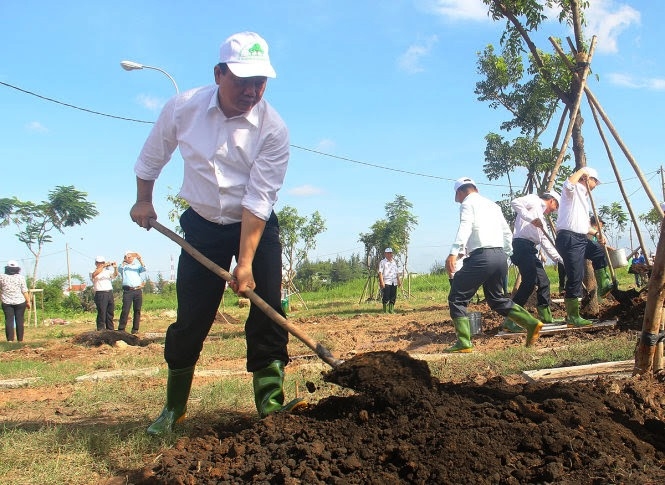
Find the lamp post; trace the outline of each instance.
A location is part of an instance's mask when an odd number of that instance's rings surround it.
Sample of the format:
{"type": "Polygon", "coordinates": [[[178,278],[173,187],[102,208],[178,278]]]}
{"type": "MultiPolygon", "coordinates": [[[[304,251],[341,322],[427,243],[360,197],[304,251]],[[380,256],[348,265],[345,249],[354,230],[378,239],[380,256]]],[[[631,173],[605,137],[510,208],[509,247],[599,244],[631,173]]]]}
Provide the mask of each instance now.
{"type": "Polygon", "coordinates": [[[125,60],[120,62],[121,67],[127,71],[146,69],[150,69],[158,71],[162,73],[168,77],[171,81],[175,87],[176,93],[179,93],[179,90],[175,80],[169,73],[162,69],[157,67],[142,64],[132,61],[125,60]]]}

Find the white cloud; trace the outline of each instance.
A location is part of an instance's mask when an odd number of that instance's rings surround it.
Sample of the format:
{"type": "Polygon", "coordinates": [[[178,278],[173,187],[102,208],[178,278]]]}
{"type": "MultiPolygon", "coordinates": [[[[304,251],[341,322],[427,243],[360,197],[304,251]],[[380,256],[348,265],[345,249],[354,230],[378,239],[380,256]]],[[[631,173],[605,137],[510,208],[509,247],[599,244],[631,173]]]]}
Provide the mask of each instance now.
{"type": "Polygon", "coordinates": [[[480,0],[418,0],[416,3],[418,7],[427,12],[432,13],[453,20],[489,21],[488,12],[488,7],[480,0]]]}
{"type": "Polygon", "coordinates": [[[298,196],[304,196],[304,197],[322,194],[323,190],[317,187],[307,184],[292,189],[287,192],[291,195],[298,196]]]}
{"type": "Polygon", "coordinates": [[[162,99],[152,96],[142,94],[137,96],[137,100],[140,105],[151,111],[160,111],[164,104],[164,102],[162,99]]]}
{"type": "Polygon", "coordinates": [[[613,54],[619,52],[618,42],[618,38],[623,31],[634,24],[639,24],[641,20],[641,13],[628,5],[617,5],[614,0],[591,0],[589,7],[584,13],[586,22],[584,30],[589,39],[592,35],[597,35],[597,52],[613,54]]]}
{"type": "Polygon", "coordinates": [[[316,149],[319,151],[325,152],[329,152],[333,150],[335,146],[335,142],[329,139],[323,139],[317,144],[316,149]]]}
{"type": "Polygon", "coordinates": [[[637,78],[630,75],[615,73],[608,74],[608,77],[610,82],[615,85],[635,89],[644,89],[661,91],[665,89],[665,79],[655,78],[637,78]]]}
{"type": "Polygon", "coordinates": [[[47,128],[39,122],[37,121],[32,121],[25,126],[25,128],[29,131],[40,133],[47,133],[49,132],[48,128],[47,128]]]}
{"type": "Polygon", "coordinates": [[[413,45],[408,48],[405,53],[400,56],[397,61],[400,69],[410,74],[414,74],[425,70],[421,65],[421,60],[429,54],[434,46],[438,41],[438,37],[434,35],[431,36],[422,43],[413,45]]]}

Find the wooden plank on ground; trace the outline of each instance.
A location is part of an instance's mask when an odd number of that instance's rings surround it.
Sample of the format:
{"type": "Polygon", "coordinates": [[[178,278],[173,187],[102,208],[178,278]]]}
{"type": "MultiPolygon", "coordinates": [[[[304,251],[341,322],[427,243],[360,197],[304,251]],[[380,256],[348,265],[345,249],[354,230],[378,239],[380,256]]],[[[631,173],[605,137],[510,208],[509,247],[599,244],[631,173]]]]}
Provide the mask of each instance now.
{"type": "Polygon", "coordinates": [[[523,371],[522,375],[532,382],[540,381],[571,380],[577,380],[592,379],[601,376],[628,376],[632,373],[635,363],[634,359],[629,360],[574,366],[528,371],[523,371]]]}
{"type": "MultiPolygon", "coordinates": [[[[610,327],[616,325],[617,320],[594,321],[594,324],[590,326],[578,327],[567,327],[567,325],[544,325],[540,332],[540,335],[571,331],[582,331],[591,330],[604,327],[610,327]]],[[[511,332],[501,331],[496,335],[500,337],[523,336],[527,333],[525,332],[515,333],[511,332]]]]}

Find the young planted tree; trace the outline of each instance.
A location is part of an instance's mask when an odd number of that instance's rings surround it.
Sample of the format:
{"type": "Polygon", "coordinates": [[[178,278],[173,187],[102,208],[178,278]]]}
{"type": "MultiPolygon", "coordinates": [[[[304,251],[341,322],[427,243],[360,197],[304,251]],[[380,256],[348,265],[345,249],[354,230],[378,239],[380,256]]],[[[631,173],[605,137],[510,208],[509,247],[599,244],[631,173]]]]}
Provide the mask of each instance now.
{"type": "Polygon", "coordinates": [[[39,203],[27,201],[22,201],[15,197],[0,199],[0,228],[12,224],[20,230],[16,235],[21,242],[25,244],[35,258],[32,279],[32,287],[35,287],[40,256],[44,245],[52,241],[51,233],[56,230],[63,234],[66,228],[84,224],[98,215],[95,204],[86,200],[87,193],[76,190],[73,186],[58,186],[48,194],[48,199],[39,203]]]}
{"type": "MultiPolygon", "coordinates": [[[[377,276],[376,272],[379,262],[383,257],[385,247],[391,247],[396,260],[401,262],[404,270],[406,270],[408,259],[408,247],[411,233],[419,220],[410,210],[414,207],[403,195],[396,195],[394,201],[385,204],[386,218],[376,221],[371,227],[369,232],[360,234],[359,241],[363,243],[369,276],[368,281],[369,286],[377,276]]],[[[361,301],[368,286],[366,285],[361,301]]],[[[368,294],[373,294],[373,287],[368,294]]]]}
{"type": "Polygon", "coordinates": [[[317,210],[308,218],[299,215],[297,209],[289,206],[284,206],[277,214],[280,226],[280,240],[282,244],[283,264],[287,279],[286,284],[291,285],[299,267],[307,258],[308,252],[316,248],[316,240],[317,236],[326,230],[325,221],[317,210]]]}
{"type": "Polygon", "coordinates": [[[598,215],[600,219],[604,221],[603,230],[611,246],[617,247],[619,239],[624,232],[628,224],[629,220],[627,214],[619,202],[614,202],[609,205],[603,205],[598,210],[598,215]]]}

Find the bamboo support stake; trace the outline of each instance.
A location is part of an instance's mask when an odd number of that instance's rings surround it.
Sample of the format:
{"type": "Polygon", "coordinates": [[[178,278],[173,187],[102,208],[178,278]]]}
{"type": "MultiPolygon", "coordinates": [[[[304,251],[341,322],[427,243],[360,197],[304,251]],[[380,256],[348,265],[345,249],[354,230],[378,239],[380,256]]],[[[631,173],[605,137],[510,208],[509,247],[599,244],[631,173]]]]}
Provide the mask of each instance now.
{"type": "MultiPolygon", "coordinates": [[[[585,180],[585,184],[592,209],[593,214],[595,218],[597,224],[598,230],[602,239],[605,239],[605,236],[601,226],[599,217],[598,216],[594,200],[591,194],[591,191],[588,184],[588,176],[585,180]]],[[[609,253],[606,244],[602,244],[610,271],[612,280],[615,285],[617,281],[615,271],[610,260],[609,253]]]]}
{"type": "Polygon", "coordinates": [[[647,297],[642,332],[639,340],[635,358],[635,366],[633,371],[633,375],[651,374],[654,369],[654,363],[658,340],[658,335],[661,323],[660,317],[665,297],[665,224],[661,223],[660,235],[656,250],[656,255],[648,288],[647,297]]]}
{"type": "MultiPolygon", "coordinates": [[[[633,168],[655,209],[663,216],[663,211],[660,205],[637,163],[621,138],[597,99],[589,87],[585,83],[584,91],[588,98],[597,109],[603,121],[633,168]]],[[[566,56],[561,48],[551,36],[549,39],[560,56],[568,66],[575,76],[575,67],[566,56]]]]}
{"type": "MultiPolygon", "coordinates": [[[[591,42],[586,64],[584,67],[582,74],[578,79],[580,86],[570,113],[570,121],[562,143],[560,151],[551,173],[547,188],[549,191],[553,187],[558,170],[561,165],[571,137],[576,117],[579,116],[579,109],[583,95],[585,91],[586,80],[589,72],[590,72],[590,64],[595,48],[597,38],[593,35],[591,42]]],[[[556,44],[551,36],[550,41],[556,44]]]]}
{"type": "Polygon", "coordinates": [[[646,246],[639,227],[638,222],[631,205],[628,195],[627,195],[621,178],[603,130],[599,120],[597,111],[595,107],[587,97],[587,99],[599,133],[604,145],[611,165],[621,193],[630,215],[632,221],[641,247],[644,254],[646,254],[646,246]]]}

